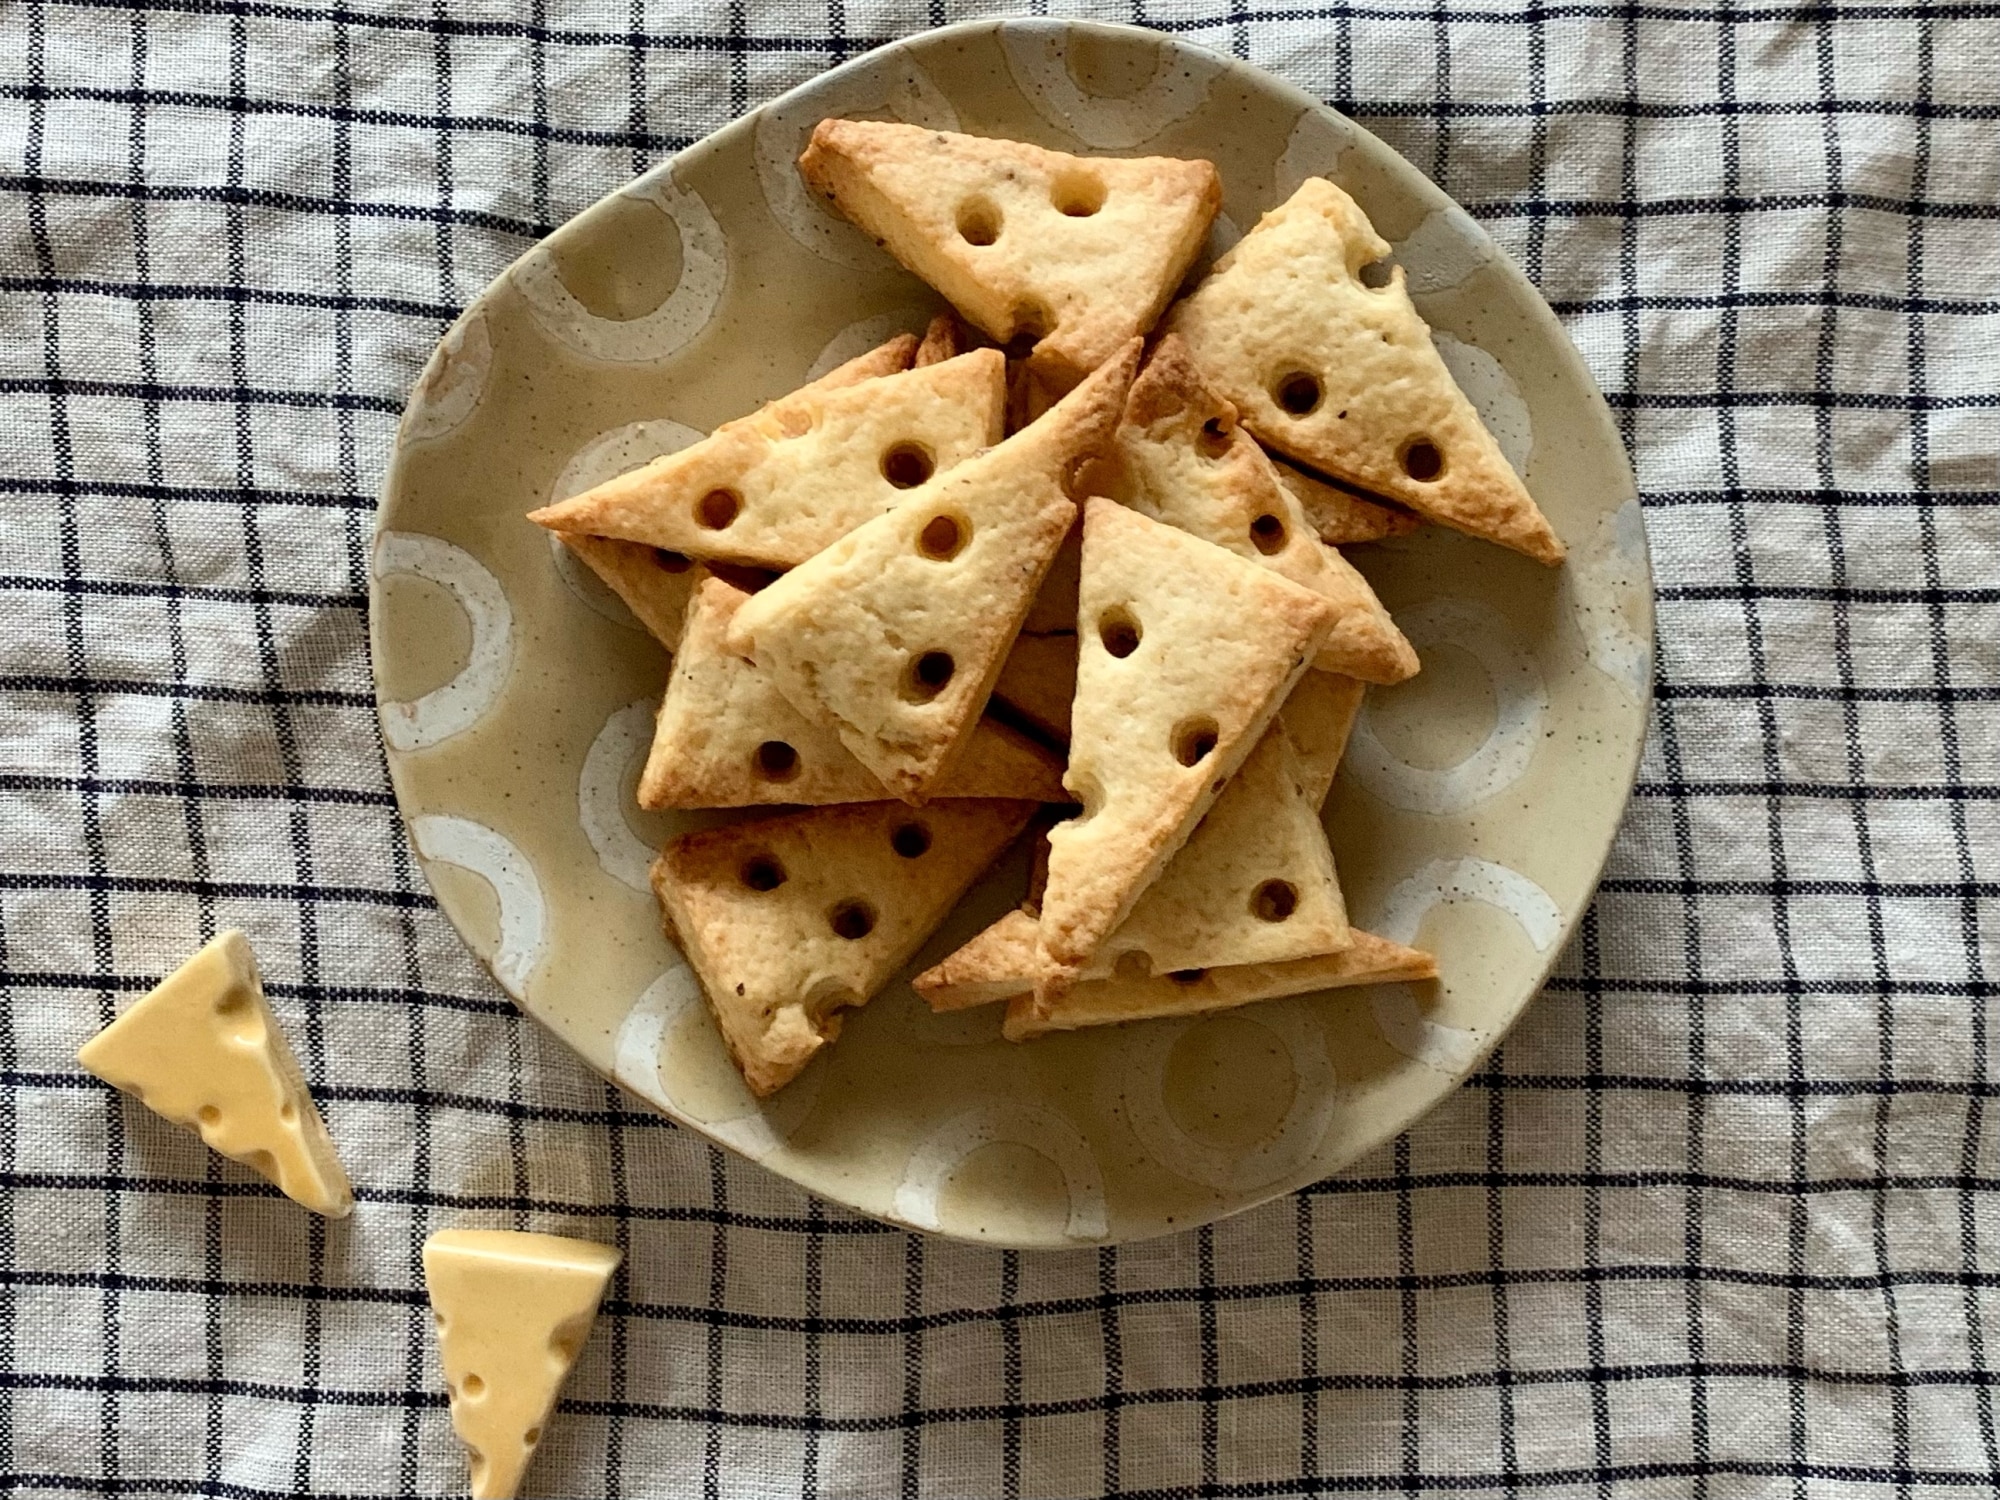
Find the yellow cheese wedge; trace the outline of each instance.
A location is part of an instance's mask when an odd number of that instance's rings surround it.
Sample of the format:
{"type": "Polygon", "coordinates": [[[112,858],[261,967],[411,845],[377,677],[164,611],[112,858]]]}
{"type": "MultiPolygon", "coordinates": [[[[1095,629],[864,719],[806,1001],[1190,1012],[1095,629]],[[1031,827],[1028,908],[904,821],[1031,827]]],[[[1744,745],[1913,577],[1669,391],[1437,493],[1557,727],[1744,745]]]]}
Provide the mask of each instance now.
{"type": "Polygon", "coordinates": [[[444,1230],[428,1237],[423,1252],[425,1280],[436,1323],[454,1430],[469,1449],[471,1492],[475,1500],[511,1500],[532,1457],[561,1388],[590,1333],[602,1295],[621,1258],[619,1251],[596,1243],[547,1235],[498,1230],[444,1230]]]}
{"type": "Polygon", "coordinates": [[[196,1131],[211,1148],[254,1169],[308,1209],[329,1217],[345,1217],[353,1207],[350,1185],[294,1055],[268,1007],[250,946],[241,931],[224,931],[78,1051],[83,1068],[138,1100],[166,1119],[196,1131]]]}

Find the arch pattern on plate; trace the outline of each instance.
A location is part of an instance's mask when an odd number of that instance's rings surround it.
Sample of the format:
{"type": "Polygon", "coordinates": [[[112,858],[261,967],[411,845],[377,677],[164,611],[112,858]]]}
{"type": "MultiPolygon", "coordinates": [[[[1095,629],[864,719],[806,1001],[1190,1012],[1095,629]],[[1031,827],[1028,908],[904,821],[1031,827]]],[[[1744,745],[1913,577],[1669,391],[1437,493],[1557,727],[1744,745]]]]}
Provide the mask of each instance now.
{"type": "Polygon", "coordinates": [[[772,1100],[760,1101],[744,1086],[727,1060],[719,1033],[713,1040],[733,1102],[719,1112],[705,1113],[672,1096],[661,1080],[661,1059],[669,1037],[692,1012],[706,1012],[706,1002],[692,968],[676,953],[671,964],[637,998],[621,1024],[613,1050],[614,1080],[673,1116],[692,1122],[709,1136],[754,1161],[763,1161],[780,1148],[817,1103],[826,1069],[813,1066],[772,1100]]]}
{"type": "Polygon", "coordinates": [[[952,1173],[979,1148],[1002,1143],[1021,1145],[1054,1163],[1063,1179],[1069,1201],[1064,1232],[1067,1239],[1086,1243],[1105,1237],[1107,1220],[1102,1171],[1086,1139],[1073,1123],[1050,1109],[995,1098],[952,1117],[919,1143],[909,1157],[892,1205],[895,1216],[919,1229],[941,1229],[938,1204],[952,1173]]]}
{"type": "Polygon", "coordinates": [[[1056,21],[1028,20],[1009,27],[999,34],[1010,73],[1026,99],[1046,121],[1096,150],[1121,151],[1137,147],[1198,110],[1209,97],[1214,81],[1227,66],[1222,59],[1199,49],[1176,50],[1161,44],[1152,78],[1130,97],[1110,97],[1088,93],[1071,73],[1066,56],[1080,33],[1087,35],[1087,29],[1056,21]]]}
{"type": "MultiPolygon", "coordinates": [[[[1376,926],[1381,935],[1396,942],[1413,945],[1424,916],[1438,904],[1472,901],[1490,905],[1515,918],[1537,952],[1546,952],[1562,933],[1562,910],[1540,885],[1512,868],[1482,859],[1434,860],[1391,888],[1376,926]]],[[[1371,1010],[1382,1038],[1396,1051],[1427,1066],[1456,1076],[1472,1065],[1487,1041],[1486,1033],[1443,1024],[1425,1016],[1410,984],[1392,984],[1375,987],[1370,996],[1371,1010]]]]}
{"type": "Polygon", "coordinates": [[[1455,765],[1439,769],[1417,766],[1395,756],[1376,734],[1371,715],[1372,694],[1365,698],[1352,733],[1344,766],[1368,792],[1394,807],[1439,816],[1463,813],[1504,791],[1526,772],[1542,742],[1542,726],[1550,705],[1537,661],[1519,645],[1506,619],[1488,604],[1464,599],[1438,599],[1398,614],[1397,623],[1417,648],[1448,643],[1471,654],[1486,672],[1496,702],[1495,721],[1482,744],[1455,765]]]}
{"type": "Polygon", "coordinates": [[[482,564],[462,549],[438,537],[412,532],[383,531],[377,535],[372,562],[376,579],[402,574],[420,577],[449,591],[466,615],[472,635],[466,663],[451,681],[409,702],[381,702],[379,710],[385,740],[392,750],[406,752],[430,748],[475,725],[493,708],[505,686],[513,661],[512,613],[499,580],[482,564]]]}
{"type": "Polygon", "coordinates": [[[645,697],[612,712],[591,743],[578,777],[578,808],[580,823],[606,875],[639,892],[649,892],[653,852],[632,830],[625,813],[626,785],[634,760],[643,755],[651,744],[655,701],[645,697]]]}
{"type": "Polygon", "coordinates": [[[1489,238],[1463,210],[1452,204],[1429,213],[1394,249],[1395,260],[1404,268],[1407,290],[1414,298],[1459,287],[1496,258],[1496,251],[1489,238]]]}
{"type": "Polygon", "coordinates": [[[1533,452],[1532,416],[1517,382],[1498,358],[1484,349],[1444,332],[1433,332],[1433,344],[1459,388],[1471,402],[1516,474],[1525,475],[1533,452]]]}
{"type": "Polygon", "coordinates": [[[633,184],[623,195],[649,203],[673,221],[681,241],[681,273],[674,288],[654,310],[630,320],[608,319],[589,311],[564,283],[550,247],[537,247],[517,262],[510,275],[539,326],[565,346],[586,357],[610,363],[638,363],[664,359],[691,342],[709,324],[722,301],[729,278],[728,243],[713,213],[699,194],[675,185],[669,168],[662,168],[633,184]]]}
{"type": "Polygon", "coordinates": [[[1289,199],[1309,177],[1335,177],[1345,154],[1355,139],[1354,127],[1343,117],[1330,110],[1315,107],[1301,112],[1289,133],[1286,144],[1274,166],[1273,208],[1289,199]]]}
{"type": "Polygon", "coordinates": [[[1218,1146],[1190,1134],[1175,1121],[1167,1099],[1169,1063],[1176,1045],[1208,1017],[1156,1021],[1131,1028],[1124,1070],[1123,1105],[1129,1124],[1149,1157],[1173,1173],[1221,1190],[1251,1191],[1304,1169],[1315,1158],[1336,1108],[1336,1079],[1320,1024],[1300,1003],[1280,1001],[1222,1014],[1268,1030],[1282,1043],[1291,1069],[1293,1097],[1284,1117],[1265,1139],[1247,1148],[1218,1146]]]}
{"type": "Polygon", "coordinates": [[[1564,581],[1572,616],[1583,638],[1587,658],[1595,668],[1618,684],[1634,702],[1643,700],[1649,684],[1653,663],[1648,642],[1633,626],[1632,615],[1650,603],[1650,578],[1644,522],[1639,501],[1634,497],[1603,518],[1584,545],[1572,550],[1564,581]]]}
{"type": "Polygon", "coordinates": [[[403,442],[427,443],[444,437],[464,424],[478,405],[491,370],[493,349],[485,312],[476,305],[461,316],[436,347],[412,391],[399,435],[403,442]]]}
{"type": "Polygon", "coordinates": [[[409,823],[413,843],[424,859],[461,868],[482,878],[492,889],[499,908],[499,943],[486,961],[503,987],[516,998],[523,998],[528,978],[542,955],[547,935],[547,910],[543,893],[530,861],[514,843],[490,827],[453,815],[424,815],[409,823]]]}
{"type": "Polygon", "coordinates": [[[875,75],[851,65],[815,80],[759,111],[754,124],[754,159],[763,198],[772,215],[793,241],[822,258],[857,270],[881,267],[884,254],[867,236],[820,205],[797,172],[797,160],[819,120],[830,117],[889,117],[908,123],[954,132],[961,124],[956,110],[915,58],[905,55],[877,60],[875,75]]]}

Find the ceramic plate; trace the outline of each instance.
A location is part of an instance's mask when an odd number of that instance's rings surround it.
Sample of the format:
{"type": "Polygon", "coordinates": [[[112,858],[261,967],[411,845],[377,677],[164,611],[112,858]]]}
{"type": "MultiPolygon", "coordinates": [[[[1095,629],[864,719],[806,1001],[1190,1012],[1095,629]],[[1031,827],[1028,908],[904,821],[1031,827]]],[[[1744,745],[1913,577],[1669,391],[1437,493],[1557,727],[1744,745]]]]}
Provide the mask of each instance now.
{"type": "MultiPolygon", "coordinates": [[[[1382,142],[1253,67],[1136,28],[1021,20],[948,27],[864,56],[755,111],[595,205],[524,256],[471,306],[438,347],[410,399],[387,478],[374,553],[371,620],[382,725],[400,809],[440,905],[515,1000],[608,1076],[679,1121],[825,1197],[902,1225],[1027,1248],[1123,1241],[1210,1221],[1330,1174],[1408,1126],[1475,1068],[1535,993],[1589,898],[1632,782],[1646,724],[1652,635],[1650,579],[1633,478],[1606,406],[1545,303],[1466,215],[1382,142]],[[1572,551],[1559,572],[1438,528],[1354,554],[1425,660],[1411,684],[1371,693],[1327,815],[1356,924],[1437,952],[1444,979],[1283,1000],[1205,1019],[1162,1021],[1013,1045],[999,1039],[999,1008],[933,1017],[901,979],[888,986],[798,1081],[761,1105],[737,1081],[688,969],[663,937],[645,876],[652,849],[701,815],[643,815],[632,797],[668,660],[618,604],[522,515],[677,446],[931,315],[937,299],[808,195],[792,165],[814,123],[831,114],[901,119],[1083,153],[1205,156],[1220,167],[1226,195],[1211,254],[1314,173],[1348,188],[1390,241],[1449,364],[1572,551]]],[[[1018,858],[984,879],[910,970],[933,962],[1018,901],[1026,874],[1018,858]]]]}

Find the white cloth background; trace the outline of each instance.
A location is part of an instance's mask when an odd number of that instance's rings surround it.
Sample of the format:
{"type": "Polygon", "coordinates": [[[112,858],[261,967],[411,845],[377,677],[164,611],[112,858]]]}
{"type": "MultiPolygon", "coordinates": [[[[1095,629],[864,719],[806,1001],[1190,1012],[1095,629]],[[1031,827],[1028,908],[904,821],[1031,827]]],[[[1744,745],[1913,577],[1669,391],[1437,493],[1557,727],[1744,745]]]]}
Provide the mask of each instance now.
{"type": "Polygon", "coordinates": [[[1971,1494],[2000,1486],[1991,1341],[2000,1337],[2000,1165],[1991,1028],[2000,868],[2000,148],[2000,7],[1863,0],[1739,9],[1657,1],[1091,8],[1253,59],[1357,116],[1463,201],[1542,287],[1591,363],[1633,446],[1660,585],[1658,710],[1639,788],[1598,903],[1553,983],[1487,1070],[1406,1138],[1327,1184],[1210,1230],[1103,1254],[1009,1255],[920,1240],[834,1211],[623,1102],[505,1003],[437,912],[413,868],[386,788],[368,683],[364,564],[375,494],[402,396],[453,313],[540,233],[729,117],[869,44],[959,16],[951,3],[630,3],[14,2],[0,7],[0,1422],[0,1487],[30,1495],[449,1495],[462,1483],[419,1289],[418,1244],[443,1223],[511,1223],[617,1241],[628,1259],[530,1483],[542,1493],[701,1496],[1285,1496],[1335,1492],[1649,1496],[1971,1494]],[[362,1192],[356,1218],[328,1229],[74,1069],[75,1045],[218,925],[248,928],[362,1192]]]}

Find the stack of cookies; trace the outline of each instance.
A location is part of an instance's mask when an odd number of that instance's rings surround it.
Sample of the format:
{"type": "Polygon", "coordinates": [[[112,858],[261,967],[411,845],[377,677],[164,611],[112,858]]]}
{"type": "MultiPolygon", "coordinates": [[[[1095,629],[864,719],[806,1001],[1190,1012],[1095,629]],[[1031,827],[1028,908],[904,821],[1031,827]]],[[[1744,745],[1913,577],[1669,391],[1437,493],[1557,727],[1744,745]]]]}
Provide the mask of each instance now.
{"type": "Polygon", "coordinates": [[[675,657],[638,798],[646,808],[785,808],[674,838],[652,876],[668,928],[700,978],[731,1054],[757,1094],[781,1088],[915,953],[984,870],[1024,834],[1038,841],[1029,901],[913,982],[934,1009],[1004,1002],[1010,1039],[1436,972],[1428,955],[1350,928],[1320,813],[1366,684],[1400,682],[1419,669],[1412,646],[1338,547],[1437,521],[1557,564],[1564,549],[1437,355],[1379,236],[1339,187],[1311,179],[1173,305],[1221,202],[1216,170],[1207,161],[1098,159],[895,124],[826,120],[800,161],[807,182],[956,309],[671,455],[534,514],[624,599],[675,657]]]}

